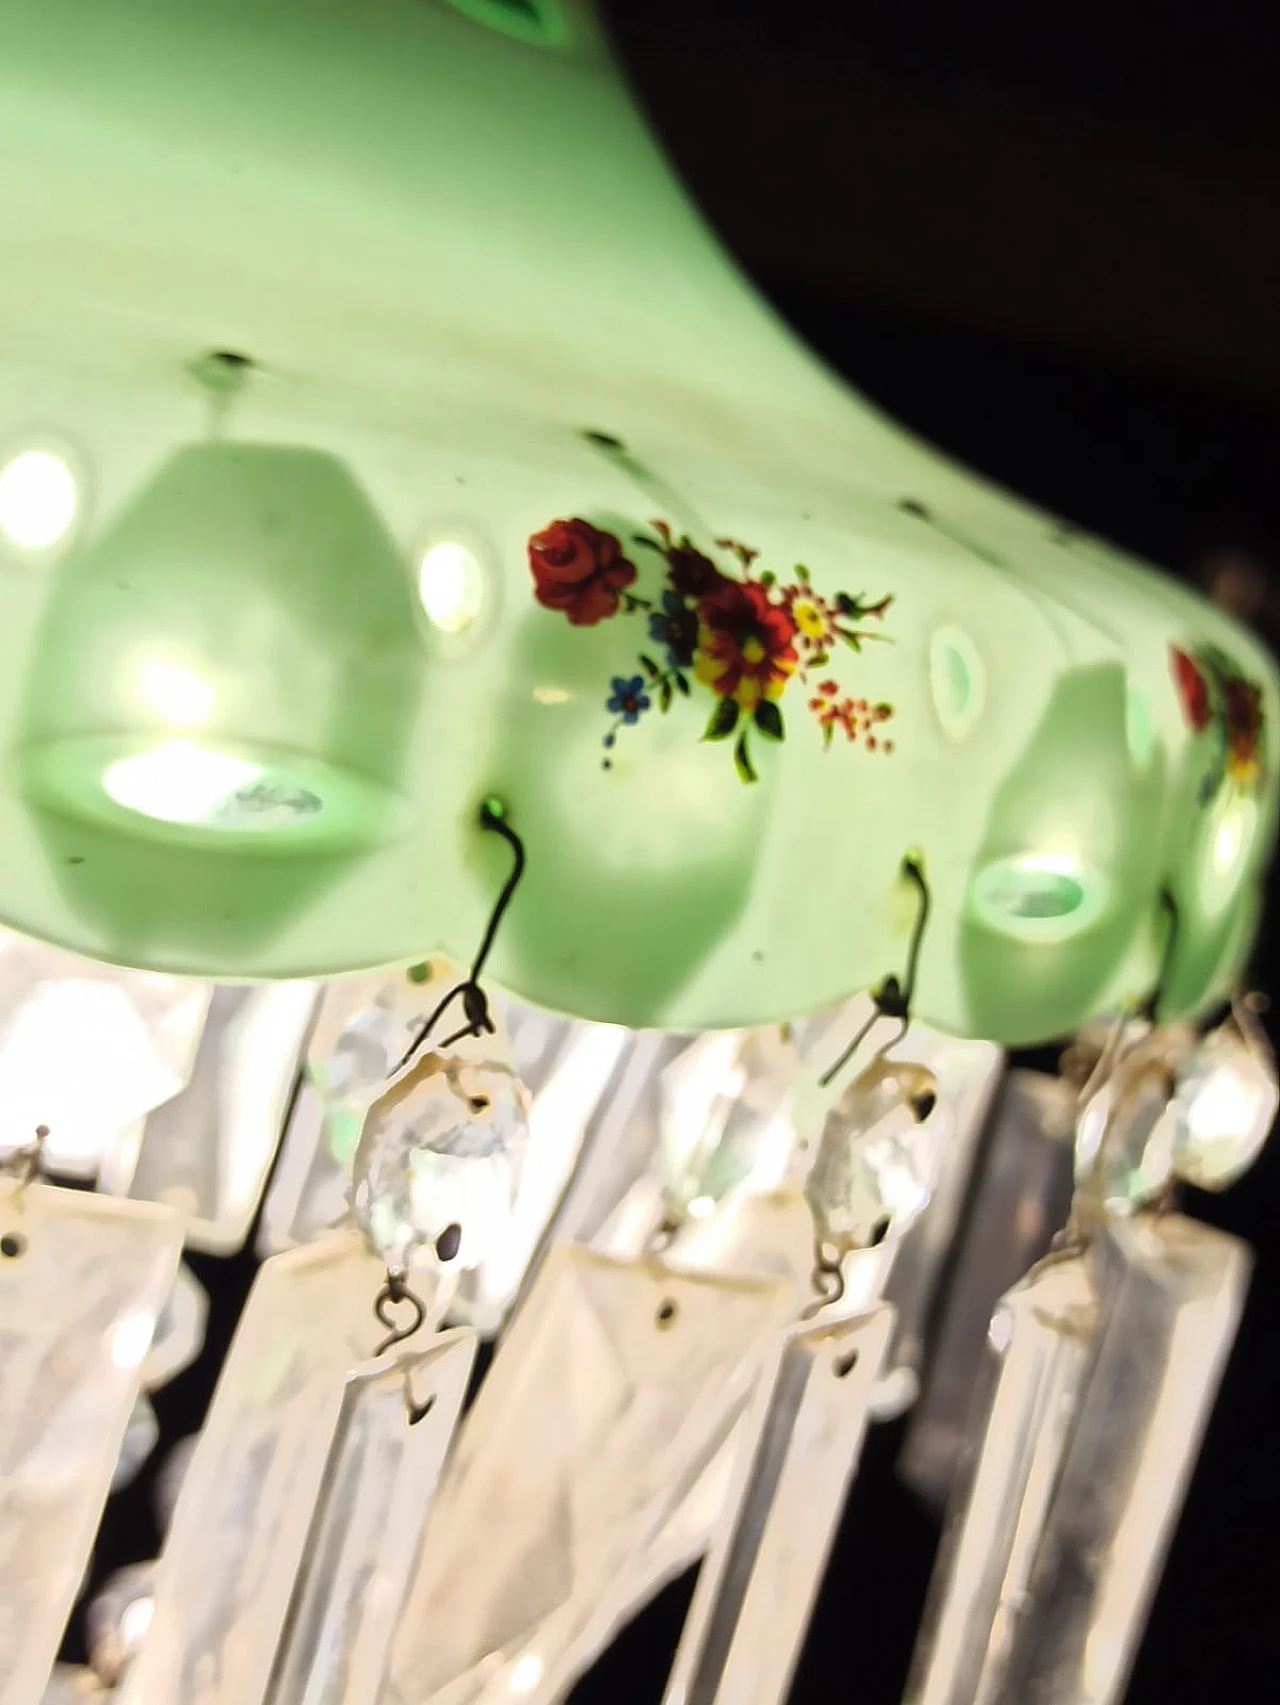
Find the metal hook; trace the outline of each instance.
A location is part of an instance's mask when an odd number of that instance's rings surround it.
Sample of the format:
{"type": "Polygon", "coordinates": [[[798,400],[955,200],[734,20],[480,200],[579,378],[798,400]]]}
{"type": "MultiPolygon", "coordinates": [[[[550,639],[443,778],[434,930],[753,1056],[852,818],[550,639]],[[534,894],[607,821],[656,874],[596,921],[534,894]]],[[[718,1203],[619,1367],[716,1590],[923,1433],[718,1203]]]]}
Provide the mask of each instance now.
{"type": "Polygon", "coordinates": [[[852,1040],[829,1069],[819,1078],[819,1087],[826,1088],[854,1055],[878,1019],[891,1018],[899,1021],[899,1032],[879,1051],[883,1053],[903,1039],[907,1032],[917,977],[920,952],[931,909],[931,895],[921,861],[909,853],[902,861],[899,873],[913,884],[919,895],[919,904],[908,947],[904,975],[901,983],[895,974],[890,974],[872,994],[874,1010],[852,1040]]]}
{"type": "Polygon", "coordinates": [[[374,1311],[379,1322],[388,1329],[388,1334],[378,1345],[374,1353],[375,1357],[380,1356],[395,1345],[408,1339],[422,1327],[426,1318],[426,1308],[422,1301],[405,1283],[403,1274],[388,1271],[387,1277],[375,1300],[374,1311]],[[400,1304],[410,1305],[411,1317],[407,1322],[397,1323],[393,1312],[400,1304]]]}
{"type": "Polygon", "coordinates": [[[45,1143],[50,1133],[48,1125],[41,1124],[36,1127],[32,1141],[10,1151],[0,1167],[0,1171],[15,1178],[19,1195],[39,1176],[43,1169],[45,1143]]]}
{"type": "Polygon", "coordinates": [[[468,977],[454,987],[445,995],[425,1022],[419,1026],[409,1045],[390,1073],[395,1076],[410,1062],[426,1041],[444,1012],[455,999],[461,998],[467,1022],[440,1045],[447,1049],[466,1037],[494,1033],[496,1028],[489,1011],[488,998],[479,981],[502,920],[525,870],[526,854],[522,839],[505,820],[505,806],[496,798],[488,798],[482,804],[479,815],[480,826],[503,837],[512,849],[514,856],[513,868],[498,897],[468,977]]]}
{"type": "Polygon", "coordinates": [[[814,1246],[814,1266],[810,1275],[815,1297],[800,1314],[801,1321],[811,1319],[827,1307],[841,1301],[845,1294],[846,1286],[841,1258],[837,1252],[828,1249],[818,1240],[814,1246]]]}

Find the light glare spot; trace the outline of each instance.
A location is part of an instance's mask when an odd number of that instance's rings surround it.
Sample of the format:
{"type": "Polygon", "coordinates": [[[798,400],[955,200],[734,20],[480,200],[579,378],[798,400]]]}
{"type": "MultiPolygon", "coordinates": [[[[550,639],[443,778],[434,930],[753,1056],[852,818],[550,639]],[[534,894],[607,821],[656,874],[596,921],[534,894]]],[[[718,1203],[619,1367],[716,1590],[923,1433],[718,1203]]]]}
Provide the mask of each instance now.
{"type": "Polygon", "coordinates": [[[183,740],[175,740],[109,765],[101,783],[108,796],[123,807],[163,822],[197,824],[207,821],[240,790],[261,777],[261,766],[226,753],[201,747],[183,740]]]}
{"type": "Polygon", "coordinates": [[[0,528],[12,543],[25,550],[37,551],[47,549],[64,537],[74,521],[79,499],[76,478],[71,468],[63,458],[48,450],[28,450],[14,457],[0,471],[0,528]]]}
{"type": "Polygon", "coordinates": [[[430,547],[422,557],[419,574],[419,593],[425,612],[432,623],[444,633],[459,633],[470,625],[479,612],[483,598],[483,577],[480,564],[473,552],[459,542],[447,540],[430,547]]]}
{"type": "Polygon", "coordinates": [[[162,660],[151,660],[144,664],[139,673],[138,685],[141,697],[173,727],[194,728],[206,722],[212,714],[215,703],[215,694],[211,684],[195,671],[180,664],[162,660]]]}
{"type": "Polygon", "coordinates": [[[533,1691],[541,1680],[544,1670],[543,1661],[535,1654],[525,1654],[513,1665],[508,1682],[508,1691],[513,1694],[526,1694],[533,1691]]]}

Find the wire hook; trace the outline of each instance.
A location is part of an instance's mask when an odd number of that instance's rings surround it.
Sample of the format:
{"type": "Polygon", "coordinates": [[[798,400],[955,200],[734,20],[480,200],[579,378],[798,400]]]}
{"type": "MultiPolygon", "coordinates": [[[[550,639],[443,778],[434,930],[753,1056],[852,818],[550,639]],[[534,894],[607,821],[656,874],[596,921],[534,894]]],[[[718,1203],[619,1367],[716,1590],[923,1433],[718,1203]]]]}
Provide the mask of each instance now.
{"type": "Polygon", "coordinates": [[[455,999],[460,998],[467,1022],[439,1045],[447,1049],[466,1037],[494,1033],[496,1028],[490,1013],[487,996],[479,980],[494,943],[498,929],[525,870],[526,854],[521,838],[506,820],[504,804],[491,796],[482,803],[479,815],[480,826],[504,838],[513,851],[514,859],[512,870],[498,897],[468,977],[447,992],[431,1014],[420,1026],[390,1075],[395,1076],[411,1061],[426,1041],[445,1011],[455,999]]]}
{"type": "Polygon", "coordinates": [[[376,1347],[374,1354],[377,1358],[394,1346],[408,1339],[422,1327],[426,1318],[426,1309],[421,1299],[406,1284],[402,1273],[388,1271],[386,1279],[375,1298],[374,1311],[379,1322],[388,1329],[387,1335],[376,1347]],[[394,1311],[401,1305],[408,1303],[411,1315],[407,1321],[397,1321],[394,1311]]]}
{"type": "Polygon", "coordinates": [[[882,1053],[902,1040],[907,1033],[917,977],[920,953],[931,908],[931,895],[921,860],[912,854],[907,854],[902,861],[899,873],[917,889],[919,904],[909,943],[902,982],[892,973],[871,994],[875,1008],[852,1040],[829,1069],[819,1078],[819,1087],[826,1088],[854,1055],[879,1018],[898,1019],[899,1030],[892,1040],[884,1045],[882,1053]]]}

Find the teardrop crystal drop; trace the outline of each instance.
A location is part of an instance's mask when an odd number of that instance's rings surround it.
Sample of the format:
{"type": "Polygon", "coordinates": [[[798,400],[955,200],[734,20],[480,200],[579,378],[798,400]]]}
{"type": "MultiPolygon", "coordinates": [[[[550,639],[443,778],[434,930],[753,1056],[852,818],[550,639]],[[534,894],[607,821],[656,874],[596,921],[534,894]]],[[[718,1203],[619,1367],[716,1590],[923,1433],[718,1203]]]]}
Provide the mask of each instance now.
{"type": "Polygon", "coordinates": [[[1274,1058],[1262,1034],[1245,1036],[1234,1018],[1205,1036],[1179,1073],[1175,1098],[1177,1125],[1174,1165],[1181,1179],[1208,1190],[1223,1190],[1253,1164],[1270,1131],[1280,1099],[1274,1058]]]}
{"type": "Polygon", "coordinates": [[[927,1203],[937,1166],[944,1122],[934,1114],[939,1092],[934,1074],[923,1065],[882,1057],[875,1058],[847,1087],[825,1121],[817,1154],[804,1186],[819,1240],[843,1252],[872,1241],[877,1227],[887,1220],[899,1232],[927,1203]]]}
{"type": "Polygon", "coordinates": [[[354,1216],[373,1247],[394,1271],[404,1271],[416,1261],[462,1271],[474,1267],[492,1253],[507,1229],[527,1137],[529,1093],[512,1070],[494,1062],[477,1063],[432,1052],[419,1057],[369,1106],[354,1161],[351,1200],[354,1216]]]}
{"type": "Polygon", "coordinates": [[[1075,1152],[1076,1180],[1086,1200],[1110,1213],[1131,1214],[1150,1203],[1164,1190],[1173,1175],[1178,1121],[1172,1102],[1179,1067],[1194,1047],[1196,1037],[1188,1025],[1176,1025],[1155,1028],[1123,1052],[1111,1073],[1084,1106],[1077,1123],[1075,1152]]]}

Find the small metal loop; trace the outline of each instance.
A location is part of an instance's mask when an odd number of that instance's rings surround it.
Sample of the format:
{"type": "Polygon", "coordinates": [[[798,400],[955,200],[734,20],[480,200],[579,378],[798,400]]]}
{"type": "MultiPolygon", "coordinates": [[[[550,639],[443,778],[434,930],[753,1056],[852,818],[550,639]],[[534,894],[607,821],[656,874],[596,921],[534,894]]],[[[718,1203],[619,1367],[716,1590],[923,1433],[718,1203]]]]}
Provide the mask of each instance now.
{"type": "Polygon", "coordinates": [[[45,1143],[50,1133],[47,1125],[42,1124],[37,1126],[31,1141],[11,1150],[0,1164],[0,1173],[16,1179],[19,1194],[42,1173],[45,1143]]]}
{"type": "Polygon", "coordinates": [[[377,1295],[374,1305],[374,1312],[380,1323],[388,1329],[388,1334],[378,1345],[374,1353],[376,1357],[409,1338],[421,1328],[426,1318],[426,1308],[420,1298],[406,1285],[402,1274],[388,1272],[386,1280],[377,1295]],[[398,1324],[393,1311],[403,1304],[408,1304],[411,1312],[410,1320],[398,1324]]]}
{"type": "Polygon", "coordinates": [[[837,1251],[826,1249],[820,1241],[814,1245],[814,1265],[810,1278],[816,1297],[801,1311],[800,1320],[812,1319],[826,1307],[839,1303],[844,1297],[846,1288],[842,1261],[837,1251]]]}

